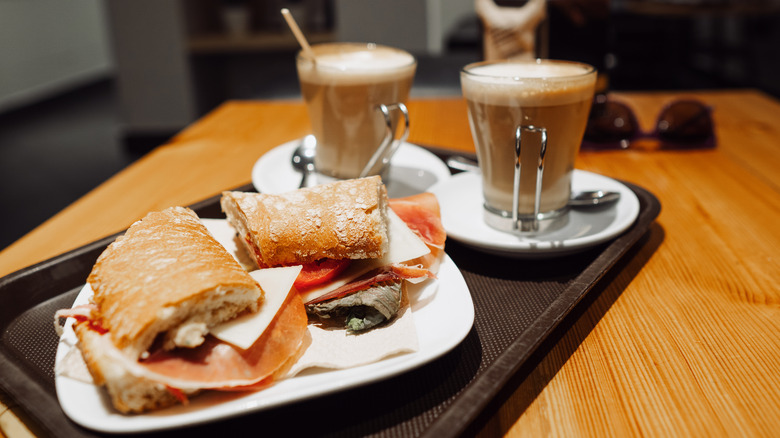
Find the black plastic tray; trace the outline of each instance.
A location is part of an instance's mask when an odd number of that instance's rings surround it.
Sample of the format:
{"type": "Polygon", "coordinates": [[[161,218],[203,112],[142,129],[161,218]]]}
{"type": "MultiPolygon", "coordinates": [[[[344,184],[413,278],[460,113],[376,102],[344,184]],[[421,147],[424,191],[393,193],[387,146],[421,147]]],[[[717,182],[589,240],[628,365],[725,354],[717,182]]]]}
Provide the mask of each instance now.
{"type": "MultiPolygon", "coordinates": [[[[474,327],[463,342],[443,357],[415,370],[387,380],[297,403],[210,424],[185,428],[164,435],[223,436],[232,433],[264,433],[275,431],[296,435],[333,436],[455,436],[475,433],[501,402],[502,391],[545,340],[562,324],[572,324],[566,317],[597,283],[648,231],[660,211],[659,199],[643,188],[627,183],[640,199],[640,215],[631,228],[613,240],[580,253],[548,261],[513,260],[480,253],[452,241],[447,241],[447,252],[461,270],[471,292],[476,312],[474,327]]],[[[96,432],[79,427],[64,415],[57,400],[54,383],[54,360],[58,339],[53,328],[53,315],[56,310],[71,305],[99,254],[117,236],[110,236],[80,248],[0,278],[0,389],[17,404],[24,421],[36,434],[55,436],[99,436],[96,432]]],[[[191,206],[202,217],[223,218],[216,196],[191,206]]],[[[436,148],[428,149],[445,159],[448,152],[436,148]]],[[[237,190],[254,190],[248,185],[237,190]]]]}

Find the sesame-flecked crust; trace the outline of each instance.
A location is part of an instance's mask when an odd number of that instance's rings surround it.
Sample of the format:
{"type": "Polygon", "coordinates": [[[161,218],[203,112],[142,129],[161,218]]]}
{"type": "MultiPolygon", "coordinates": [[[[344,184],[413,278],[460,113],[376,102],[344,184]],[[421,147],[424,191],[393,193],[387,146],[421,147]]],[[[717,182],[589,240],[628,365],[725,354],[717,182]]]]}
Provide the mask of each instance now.
{"type": "MultiPolygon", "coordinates": [[[[128,350],[135,354],[145,351],[157,335],[148,331],[171,328],[161,326],[157,320],[177,309],[187,306],[196,309],[194,304],[208,299],[217,303],[215,296],[224,301],[226,294],[240,293],[245,295],[237,305],[234,299],[231,305],[255,310],[262,299],[262,291],[259,286],[227,251],[211,235],[192,210],[181,207],[174,207],[158,212],[152,212],[131,226],[126,233],[118,238],[101,254],[87,280],[94,292],[94,301],[98,308],[97,318],[102,326],[109,330],[112,341],[118,348],[128,350]]],[[[225,314],[223,319],[232,317],[242,310],[233,308],[230,315],[225,314]]]]}
{"type": "Polygon", "coordinates": [[[324,258],[339,259],[360,259],[381,257],[387,249],[387,192],[379,176],[335,182],[276,195],[238,192],[223,192],[222,206],[230,221],[237,230],[246,230],[250,236],[241,236],[242,240],[250,238],[255,248],[255,257],[266,266],[275,266],[310,262],[324,258]]]}

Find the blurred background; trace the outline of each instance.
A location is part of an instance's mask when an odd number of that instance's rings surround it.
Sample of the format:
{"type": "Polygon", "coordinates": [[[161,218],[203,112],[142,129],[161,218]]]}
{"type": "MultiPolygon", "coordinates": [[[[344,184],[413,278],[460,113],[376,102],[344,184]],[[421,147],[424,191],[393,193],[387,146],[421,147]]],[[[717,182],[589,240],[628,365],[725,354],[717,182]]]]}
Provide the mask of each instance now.
{"type": "Polygon", "coordinates": [[[510,44],[506,56],[534,56],[586,61],[599,67],[605,90],[677,90],[751,87],[780,98],[780,0],[480,0],[68,0],[0,0],[0,250],[8,245],[224,101],[231,99],[300,99],[293,57],[298,47],[278,11],[289,8],[312,43],[327,41],[370,41],[403,48],[419,57],[412,97],[460,96],[459,69],[466,63],[482,59],[501,42],[501,32],[488,35],[491,30],[524,31],[528,45],[510,44]],[[531,4],[541,5],[542,16],[530,17],[531,4]]]}

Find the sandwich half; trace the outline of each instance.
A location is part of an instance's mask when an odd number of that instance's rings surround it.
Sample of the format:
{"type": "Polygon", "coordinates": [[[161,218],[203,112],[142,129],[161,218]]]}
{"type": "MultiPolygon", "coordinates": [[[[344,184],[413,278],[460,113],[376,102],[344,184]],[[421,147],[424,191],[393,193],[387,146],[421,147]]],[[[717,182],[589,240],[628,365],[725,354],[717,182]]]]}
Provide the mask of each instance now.
{"type": "Polygon", "coordinates": [[[193,211],[179,206],[159,212],[153,212],[134,224],[99,256],[87,281],[94,294],[88,306],[58,312],[58,317],[74,317],[77,321],[74,325],[80,350],[96,384],[105,386],[114,408],[123,413],[144,411],[186,401],[186,397],[205,389],[248,388],[267,380],[297,352],[306,329],[306,316],[301,301],[292,292],[284,300],[271,325],[251,346],[236,347],[209,334],[225,323],[263,309],[266,296],[258,282],[214,239],[193,211]],[[250,362],[264,362],[261,366],[249,369],[238,362],[251,357],[250,362]],[[258,352],[267,351],[269,342],[274,344],[273,352],[265,353],[264,360],[257,360],[258,352]],[[241,368],[243,372],[238,376],[232,371],[241,368]]]}
{"type": "Polygon", "coordinates": [[[259,267],[266,267],[315,262],[321,260],[365,259],[381,257],[387,250],[387,192],[379,176],[343,181],[276,195],[239,192],[224,192],[221,201],[221,206],[229,222],[236,230],[247,251],[259,267]]]}
{"type": "MultiPolygon", "coordinates": [[[[427,262],[443,255],[444,234],[438,214],[438,206],[432,194],[423,198],[434,201],[436,213],[425,216],[425,220],[413,220],[420,215],[405,213],[415,209],[405,209],[403,214],[412,220],[401,219],[389,206],[395,201],[388,200],[385,187],[379,176],[346,180],[274,195],[238,192],[224,192],[220,203],[229,223],[235,228],[238,240],[259,267],[302,265],[302,270],[294,285],[301,293],[310,315],[326,319],[334,318],[343,319],[348,329],[355,331],[366,330],[393,318],[403,301],[404,280],[416,282],[435,276],[427,262]],[[429,245],[416,230],[411,229],[408,223],[424,229],[437,229],[436,240],[429,245]]],[[[420,205],[417,196],[410,203],[420,205]]]]}

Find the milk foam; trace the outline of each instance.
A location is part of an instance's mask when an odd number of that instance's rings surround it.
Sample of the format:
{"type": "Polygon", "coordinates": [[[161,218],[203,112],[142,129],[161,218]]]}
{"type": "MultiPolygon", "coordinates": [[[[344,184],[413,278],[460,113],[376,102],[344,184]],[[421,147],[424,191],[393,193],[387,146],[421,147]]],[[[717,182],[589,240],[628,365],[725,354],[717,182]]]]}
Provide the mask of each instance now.
{"type": "Polygon", "coordinates": [[[585,68],[575,64],[515,63],[500,63],[480,66],[470,69],[469,72],[476,75],[481,75],[478,79],[481,81],[490,82],[499,81],[506,77],[540,78],[553,77],[576,76],[585,74],[589,71],[585,68]]]}
{"type": "Polygon", "coordinates": [[[410,65],[414,60],[412,56],[406,53],[383,49],[376,49],[371,51],[365,51],[349,52],[337,54],[327,54],[317,57],[317,62],[319,66],[324,67],[335,68],[346,71],[351,70],[382,70],[399,68],[410,65]]]}
{"type": "Polygon", "coordinates": [[[416,65],[414,57],[405,51],[383,46],[374,46],[370,48],[360,44],[326,44],[314,47],[316,60],[316,66],[303,58],[298,60],[298,71],[302,79],[309,82],[324,83],[337,83],[342,84],[371,82],[396,79],[400,76],[407,76],[413,74],[416,65]]]}
{"type": "Polygon", "coordinates": [[[461,74],[461,78],[464,96],[469,100],[502,105],[547,106],[571,103],[592,98],[596,74],[585,67],[577,64],[515,63],[509,62],[476,66],[461,74]]]}

